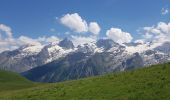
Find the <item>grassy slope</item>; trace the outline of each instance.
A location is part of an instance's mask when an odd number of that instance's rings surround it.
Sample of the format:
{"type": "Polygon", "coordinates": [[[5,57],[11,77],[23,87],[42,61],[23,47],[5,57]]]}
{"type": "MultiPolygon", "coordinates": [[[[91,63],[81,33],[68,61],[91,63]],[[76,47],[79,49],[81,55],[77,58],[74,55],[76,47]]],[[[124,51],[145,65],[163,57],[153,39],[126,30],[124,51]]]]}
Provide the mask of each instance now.
{"type": "Polygon", "coordinates": [[[157,65],[147,68],[140,69],[133,71],[118,73],[114,74],[110,74],[102,76],[87,78],[75,81],[69,81],[60,83],[50,84],[43,84],[36,87],[13,91],[12,92],[10,91],[6,93],[0,93],[0,99],[5,100],[58,100],[115,100],[113,99],[120,100],[139,100],[137,99],[144,100],[169,100],[170,98],[170,64],[164,64],[162,65],[157,65]]]}
{"type": "Polygon", "coordinates": [[[32,87],[32,86],[36,85],[36,84],[20,76],[20,75],[13,72],[5,71],[0,70],[0,94],[2,92],[15,90],[20,89],[24,89],[28,87],[32,87]]]}

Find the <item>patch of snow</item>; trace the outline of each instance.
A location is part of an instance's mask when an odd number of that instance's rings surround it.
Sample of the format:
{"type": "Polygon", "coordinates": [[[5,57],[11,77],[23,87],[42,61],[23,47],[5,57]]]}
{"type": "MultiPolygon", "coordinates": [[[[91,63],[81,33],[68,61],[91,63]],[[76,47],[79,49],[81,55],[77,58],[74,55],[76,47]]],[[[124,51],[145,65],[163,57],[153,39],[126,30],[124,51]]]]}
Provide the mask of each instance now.
{"type": "Polygon", "coordinates": [[[99,48],[96,46],[96,42],[89,42],[91,43],[82,44],[77,47],[77,50],[81,52],[88,53],[86,52],[96,53],[100,53],[104,51],[103,48],[99,48]]]}
{"type": "Polygon", "coordinates": [[[136,46],[124,46],[126,47],[126,51],[130,54],[136,53],[136,52],[140,53],[144,52],[148,50],[152,50],[155,49],[155,48],[160,46],[164,44],[166,41],[162,42],[157,42],[153,41],[155,42],[148,42],[141,44],[140,44],[136,46]]]}
{"type": "Polygon", "coordinates": [[[40,45],[36,45],[38,46],[30,46],[26,48],[25,47],[22,51],[26,53],[27,51],[27,53],[31,53],[36,54],[40,52],[44,46],[40,45]]]}
{"type": "Polygon", "coordinates": [[[48,52],[48,56],[49,56],[46,61],[45,63],[52,62],[50,61],[56,60],[61,57],[63,57],[72,52],[76,50],[72,49],[64,49],[61,47],[57,45],[52,45],[54,46],[51,46],[47,48],[48,52]]]}

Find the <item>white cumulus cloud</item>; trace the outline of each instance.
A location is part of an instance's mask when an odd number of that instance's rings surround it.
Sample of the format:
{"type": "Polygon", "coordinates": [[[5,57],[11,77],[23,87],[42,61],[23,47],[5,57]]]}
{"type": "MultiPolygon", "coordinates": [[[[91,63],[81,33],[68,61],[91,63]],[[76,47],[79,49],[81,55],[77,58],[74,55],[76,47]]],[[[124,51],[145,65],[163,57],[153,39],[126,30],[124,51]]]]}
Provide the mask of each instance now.
{"type": "Polygon", "coordinates": [[[159,21],[157,25],[153,25],[150,27],[146,27],[142,28],[139,32],[140,32],[141,35],[142,33],[142,38],[138,40],[135,41],[140,41],[141,39],[144,43],[148,43],[152,42],[152,45],[151,43],[150,48],[154,48],[161,45],[166,42],[170,42],[170,23],[160,22],[159,21]]]}
{"type": "Polygon", "coordinates": [[[145,41],[154,40],[159,40],[157,39],[161,40],[159,39],[163,40],[162,39],[168,40],[166,39],[170,39],[170,23],[160,22],[156,25],[154,25],[150,27],[144,27],[142,31],[143,31],[143,39],[144,37],[145,41]]]}
{"type": "Polygon", "coordinates": [[[90,22],[89,24],[85,21],[87,20],[82,19],[82,18],[78,13],[74,13],[72,14],[67,14],[62,17],[59,19],[62,25],[63,24],[65,26],[78,33],[90,32],[94,34],[92,35],[98,35],[101,29],[97,22],[90,22]]]}
{"type": "Polygon", "coordinates": [[[121,44],[122,43],[127,43],[131,42],[133,38],[130,33],[126,32],[123,32],[121,29],[117,28],[110,28],[112,29],[108,30],[107,29],[106,36],[116,42],[121,44]]]}
{"type": "Polygon", "coordinates": [[[86,21],[81,18],[81,15],[80,17],[78,13],[73,13],[75,14],[68,14],[64,15],[61,19],[60,17],[60,20],[62,24],[76,32],[80,33],[83,32],[87,32],[88,30],[88,26],[86,21]]]}
{"type": "Polygon", "coordinates": [[[92,33],[96,35],[98,35],[101,29],[100,28],[100,27],[97,22],[90,22],[89,27],[89,31],[92,33]]]}
{"type": "Polygon", "coordinates": [[[21,36],[17,38],[13,38],[13,35],[12,30],[9,26],[2,24],[0,24],[0,52],[2,52],[6,50],[12,50],[16,49],[21,46],[24,45],[42,45],[52,42],[58,42],[59,40],[59,38],[55,36],[45,37],[46,36],[42,37],[39,37],[34,39],[26,36],[21,36]]]}

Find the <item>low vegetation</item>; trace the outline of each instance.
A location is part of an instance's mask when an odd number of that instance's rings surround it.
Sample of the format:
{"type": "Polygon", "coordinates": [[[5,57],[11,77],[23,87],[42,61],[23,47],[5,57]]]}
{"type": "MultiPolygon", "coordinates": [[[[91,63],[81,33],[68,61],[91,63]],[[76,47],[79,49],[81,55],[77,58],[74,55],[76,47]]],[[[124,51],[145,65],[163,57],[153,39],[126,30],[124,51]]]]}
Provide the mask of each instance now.
{"type": "Polygon", "coordinates": [[[109,74],[101,76],[86,78],[78,80],[69,81],[58,83],[50,83],[46,84],[34,83],[27,80],[23,78],[17,74],[9,72],[0,71],[0,100],[169,100],[170,98],[170,63],[166,64],[155,65],[150,67],[149,67],[136,70],[124,72],[109,74]]]}

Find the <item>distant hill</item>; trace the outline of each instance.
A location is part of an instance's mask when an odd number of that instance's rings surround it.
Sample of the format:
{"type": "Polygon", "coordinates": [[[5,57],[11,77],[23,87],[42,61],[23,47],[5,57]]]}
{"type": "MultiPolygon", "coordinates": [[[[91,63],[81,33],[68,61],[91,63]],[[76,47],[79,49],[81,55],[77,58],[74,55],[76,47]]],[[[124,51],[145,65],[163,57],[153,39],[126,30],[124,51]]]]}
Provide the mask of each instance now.
{"type": "MultiPolygon", "coordinates": [[[[170,63],[166,64],[155,65],[150,67],[129,71],[104,75],[95,77],[86,78],[78,80],[56,83],[40,84],[36,87],[29,88],[25,89],[16,89],[16,91],[9,91],[5,93],[1,92],[0,93],[0,100],[169,100],[170,98],[170,63]]],[[[15,85],[12,84],[22,83],[25,84],[32,84],[32,83],[26,80],[15,74],[8,73],[0,71],[0,75],[1,79],[0,83],[4,85],[5,86],[6,84],[10,88],[15,85]],[[4,83],[12,83],[9,85],[4,83]],[[10,75],[8,76],[5,75],[10,75]]],[[[2,86],[0,84],[0,91],[5,91],[5,89],[2,90],[2,86]]]]}
{"type": "Polygon", "coordinates": [[[0,93],[6,91],[10,90],[8,91],[21,89],[25,88],[23,89],[30,87],[32,87],[35,83],[32,82],[26,79],[18,74],[13,72],[0,70],[0,93]]]}

